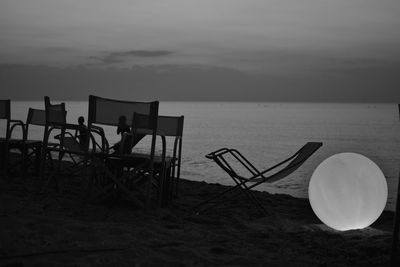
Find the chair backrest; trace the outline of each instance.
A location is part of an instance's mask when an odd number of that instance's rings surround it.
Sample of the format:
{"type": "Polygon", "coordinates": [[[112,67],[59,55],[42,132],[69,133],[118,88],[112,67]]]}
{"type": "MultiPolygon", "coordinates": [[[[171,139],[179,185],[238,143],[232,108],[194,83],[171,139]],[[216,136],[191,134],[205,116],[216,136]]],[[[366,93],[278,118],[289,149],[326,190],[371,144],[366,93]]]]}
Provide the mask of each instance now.
{"type": "Polygon", "coordinates": [[[26,124],[29,125],[45,126],[46,124],[46,111],[44,110],[29,108],[28,113],[26,124]]]}
{"type": "Polygon", "coordinates": [[[10,126],[11,108],[11,102],[8,98],[7,100],[0,100],[0,119],[2,119],[6,120],[6,124],[5,135],[8,140],[10,133],[10,126]]]}
{"type": "Polygon", "coordinates": [[[178,116],[180,117],[172,116],[158,116],[157,130],[159,134],[166,136],[182,137],[183,133],[184,116],[178,116]]]}
{"type": "Polygon", "coordinates": [[[11,115],[10,116],[11,102],[8,98],[7,100],[0,100],[0,119],[4,119],[9,120],[11,115]]]}
{"type": "Polygon", "coordinates": [[[50,102],[50,98],[46,95],[44,99],[45,100],[45,104],[46,122],[47,125],[61,125],[66,123],[66,113],[65,103],[55,104],[51,104],[50,102]]]}
{"type": "MultiPolygon", "coordinates": [[[[135,112],[143,114],[150,114],[155,102],[139,102],[118,100],[103,98],[96,96],[90,95],[89,99],[88,125],[90,128],[91,124],[99,124],[113,126],[117,126],[120,117],[125,115],[127,122],[132,122],[133,118],[133,115],[135,112]]],[[[158,112],[158,101],[157,103],[157,114],[158,112]]]]}
{"type": "Polygon", "coordinates": [[[322,142],[308,142],[298,151],[291,157],[289,159],[293,158],[292,159],[286,167],[285,167],[281,170],[270,177],[266,182],[274,182],[283,178],[287,176],[296,170],[313,154],[322,146],[322,142]]]}

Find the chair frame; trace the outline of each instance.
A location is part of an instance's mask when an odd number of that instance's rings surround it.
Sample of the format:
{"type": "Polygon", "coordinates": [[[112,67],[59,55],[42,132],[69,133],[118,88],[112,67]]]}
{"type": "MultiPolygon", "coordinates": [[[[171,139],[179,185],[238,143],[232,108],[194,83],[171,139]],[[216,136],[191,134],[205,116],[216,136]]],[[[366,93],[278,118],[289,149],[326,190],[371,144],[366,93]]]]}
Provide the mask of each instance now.
{"type": "Polygon", "coordinates": [[[222,148],[210,153],[206,155],[206,158],[214,160],[232,179],[236,185],[225,190],[213,197],[200,203],[193,208],[196,213],[200,213],[200,208],[205,206],[204,211],[221,203],[217,201],[221,197],[238,189],[241,191],[238,193],[244,193],[247,197],[254,205],[260,214],[264,215],[268,213],[266,209],[251,191],[251,189],[263,183],[271,183],[277,181],[286,177],[298,168],[315,152],[322,146],[322,142],[308,142],[294,154],[277,164],[262,171],[258,170],[253,164],[236,149],[222,148]],[[252,175],[249,177],[244,177],[238,174],[226,158],[226,155],[229,155],[236,159],[241,166],[252,175]],[[272,174],[266,175],[268,173],[280,167],[288,162],[286,166],[272,174]],[[304,158],[301,158],[303,152],[308,150],[305,148],[311,148],[311,149],[304,158]],[[301,161],[296,161],[299,157],[301,161]],[[207,207],[208,203],[212,206],[207,207]],[[248,183],[254,183],[249,186],[248,183]]]}
{"type": "MultiPolygon", "coordinates": [[[[36,153],[37,160],[40,162],[41,152],[42,147],[43,143],[43,140],[29,140],[29,126],[31,125],[40,126],[44,127],[46,123],[45,122],[45,110],[29,108],[27,118],[25,123],[18,121],[18,123],[12,125],[10,129],[10,139],[12,136],[12,134],[17,125],[22,127],[22,140],[16,140],[12,146],[12,148],[16,148],[21,150],[22,164],[22,169],[21,176],[25,175],[27,168],[27,161],[32,154],[36,153]],[[43,112],[44,116],[43,122],[33,122],[34,111],[39,112],[43,112]],[[29,149],[34,150],[29,154],[29,149]]],[[[39,165],[36,171],[40,171],[40,164],[39,165]]]]}
{"type": "MultiPolygon", "coordinates": [[[[130,153],[126,154],[109,154],[109,148],[104,145],[103,148],[103,153],[94,153],[95,162],[93,171],[91,189],[95,186],[97,178],[97,169],[103,169],[103,175],[109,178],[112,181],[108,185],[100,187],[92,198],[96,198],[101,194],[108,195],[110,191],[116,188],[120,189],[125,195],[130,200],[138,206],[148,209],[150,205],[150,201],[151,183],[154,176],[154,161],[156,140],[157,124],[156,119],[152,132],[152,141],[149,162],[150,162],[149,171],[149,178],[147,179],[146,192],[146,202],[143,206],[126,186],[117,173],[112,172],[106,165],[106,161],[117,161],[124,162],[134,160],[134,156],[130,153]]],[[[105,122],[105,120],[97,119],[96,108],[97,110],[97,101],[109,101],[115,103],[119,103],[123,105],[148,105],[152,116],[157,119],[159,102],[157,101],[147,102],[129,101],[125,101],[99,97],[90,94],[89,99],[88,128],[90,132],[94,126],[98,127],[97,125],[117,126],[117,121],[113,122],[105,122]]],[[[135,111],[133,109],[131,114],[118,114],[121,115],[125,115],[129,118],[132,117],[132,124],[135,111]]],[[[103,142],[103,144],[108,144],[108,142],[103,142]]],[[[88,192],[88,196],[92,192],[88,192]]]]}
{"type": "Polygon", "coordinates": [[[161,136],[162,142],[162,164],[163,168],[162,173],[167,186],[166,190],[168,195],[166,201],[169,203],[173,198],[178,196],[178,189],[179,185],[180,175],[182,156],[182,144],[183,134],[184,120],[184,116],[158,116],[158,127],[157,135],[161,136]],[[176,121],[176,128],[174,133],[168,131],[161,128],[162,120],[171,120],[171,119],[176,121]],[[166,158],[166,137],[173,137],[175,138],[173,146],[173,150],[172,157],[166,158]]]}
{"type": "Polygon", "coordinates": [[[0,152],[4,158],[3,159],[3,165],[5,166],[2,166],[0,174],[4,174],[4,176],[7,176],[8,158],[8,153],[9,153],[8,149],[10,133],[9,132],[11,120],[11,100],[9,99],[3,99],[5,100],[0,100],[1,105],[4,107],[4,114],[0,114],[1,115],[0,119],[2,120],[6,120],[6,122],[5,137],[0,139],[1,151],[0,152]]]}
{"type": "Polygon", "coordinates": [[[1,149],[4,150],[0,152],[4,155],[4,161],[3,163],[4,165],[1,172],[0,173],[4,172],[4,176],[7,176],[7,170],[9,163],[9,153],[10,145],[16,143],[14,142],[18,142],[18,140],[11,139],[11,136],[12,130],[18,126],[22,128],[23,131],[23,125],[22,121],[18,120],[15,120],[11,119],[11,101],[10,99],[6,99],[4,100],[0,100],[0,103],[4,103],[4,114],[0,117],[0,121],[2,119],[6,120],[6,130],[5,137],[0,139],[1,149]]]}

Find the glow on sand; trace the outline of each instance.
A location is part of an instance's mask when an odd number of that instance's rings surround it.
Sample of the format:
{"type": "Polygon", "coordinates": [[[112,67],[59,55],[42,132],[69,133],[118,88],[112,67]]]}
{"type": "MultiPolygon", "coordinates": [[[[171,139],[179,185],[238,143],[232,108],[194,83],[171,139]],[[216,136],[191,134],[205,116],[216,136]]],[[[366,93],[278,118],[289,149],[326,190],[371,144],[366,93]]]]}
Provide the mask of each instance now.
{"type": "Polygon", "coordinates": [[[323,161],[316,169],[311,178],[308,191],[310,204],[314,212],[321,221],[328,226],[334,229],[342,231],[354,229],[361,229],[369,226],[380,216],[386,204],[388,191],[385,177],[379,167],[372,161],[366,157],[355,153],[341,153],[332,156],[323,161]]]}

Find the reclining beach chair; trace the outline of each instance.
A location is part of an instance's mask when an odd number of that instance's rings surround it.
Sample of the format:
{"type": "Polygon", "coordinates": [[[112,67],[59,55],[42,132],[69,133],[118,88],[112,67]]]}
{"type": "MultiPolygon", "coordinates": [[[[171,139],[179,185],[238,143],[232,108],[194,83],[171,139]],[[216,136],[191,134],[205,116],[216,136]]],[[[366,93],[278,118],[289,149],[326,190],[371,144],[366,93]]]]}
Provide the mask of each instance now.
{"type": "Polygon", "coordinates": [[[118,126],[118,121],[121,116],[125,116],[126,120],[133,122],[134,113],[144,114],[149,116],[145,126],[149,126],[145,134],[137,127],[133,127],[135,131],[134,135],[129,140],[129,144],[122,142],[119,146],[119,150],[112,153],[96,153],[93,155],[95,159],[93,164],[92,181],[91,189],[88,195],[92,199],[104,198],[113,194],[118,193],[138,206],[148,208],[150,203],[152,181],[154,177],[154,161],[156,137],[158,109],[159,101],[149,102],[143,102],[125,101],[103,98],[91,95],[89,97],[89,106],[88,127],[90,132],[94,125],[118,126]],[[131,154],[131,150],[145,135],[147,134],[151,136],[150,150],[146,157],[137,157],[131,154]],[[142,174],[142,183],[135,183],[136,187],[132,188],[132,183],[126,180],[133,178],[127,176],[125,171],[133,169],[137,172],[130,171],[130,174],[142,174]],[[138,199],[137,192],[140,187],[145,187],[144,197],[146,205],[138,199]]]}
{"type": "Polygon", "coordinates": [[[195,206],[194,211],[199,213],[217,205],[227,200],[232,200],[228,197],[223,199],[229,192],[236,196],[243,192],[254,205],[261,214],[267,214],[267,211],[257,198],[252,194],[251,190],[257,186],[264,183],[273,183],[286,177],[297,169],[315,152],[323,145],[319,142],[308,142],[293,155],[277,164],[265,170],[260,171],[246,158],[237,150],[235,149],[222,148],[206,155],[207,158],[215,161],[232,179],[236,185],[227,189],[213,197],[195,206]],[[250,176],[246,177],[242,176],[233,165],[228,162],[234,159],[242,169],[249,173],[250,176]],[[236,190],[240,190],[239,193],[234,194],[236,190]]]}

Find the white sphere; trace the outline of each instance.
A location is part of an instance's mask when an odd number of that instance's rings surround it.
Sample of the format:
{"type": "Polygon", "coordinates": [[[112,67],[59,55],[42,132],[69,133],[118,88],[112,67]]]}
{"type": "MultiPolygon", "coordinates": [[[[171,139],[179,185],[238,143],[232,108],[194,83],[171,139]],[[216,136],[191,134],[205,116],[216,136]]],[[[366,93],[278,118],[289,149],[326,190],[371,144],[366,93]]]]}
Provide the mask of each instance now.
{"type": "Polygon", "coordinates": [[[386,180],[380,168],[372,161],[366,157],[355,153],[341,153],[332,156],[323,161],[316,169],[311,178],[308,191],[310,204],[317,217],[326,225],[334,229],[342,231],[354,229],[361,229],[369,226],[378,218],[384,209],[386,204],[388,192],[386,180]]]}

